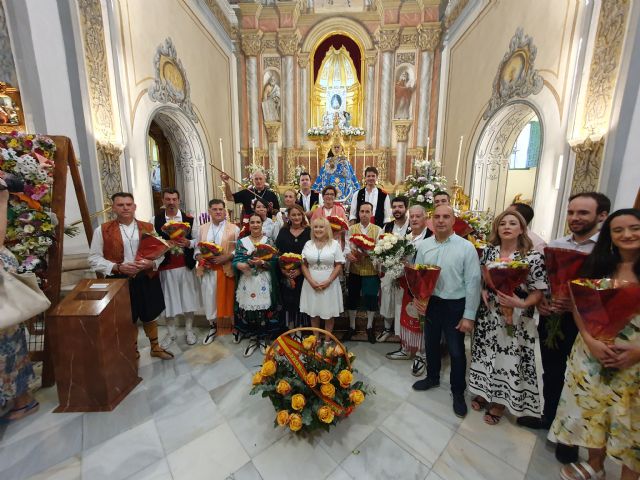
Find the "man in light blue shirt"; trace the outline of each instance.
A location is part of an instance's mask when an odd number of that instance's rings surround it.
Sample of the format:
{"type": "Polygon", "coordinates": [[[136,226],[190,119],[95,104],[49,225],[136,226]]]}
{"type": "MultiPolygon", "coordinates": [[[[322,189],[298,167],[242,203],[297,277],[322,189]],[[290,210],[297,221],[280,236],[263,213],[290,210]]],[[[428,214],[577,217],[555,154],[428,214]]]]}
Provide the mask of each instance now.
{"type": "Polygon", "coordinates": [[[440,340],[443,332],[447,343],[451,360],[450,382],[453,398],[453,411],[459,417],[465,417],[467,410],[464,394],[466,387],[466,358],[464,342],[465,333],[472,331],[480,301],[481,277],[478,255],[472,244],[454,233],[455,213],[449,205],[440,205],[434,210],[433,221],[435,235],[422,241],[417,249],[416,264],[430,264],[438,266],[442,269],[425,313],[425,305],[416,304],[419,312],[425,315],[424,335],[425,339],[427,364],[427,377],[413,384],[415,390],[423,391],[439,386],[441,364],[440,351],[440,340]]]}

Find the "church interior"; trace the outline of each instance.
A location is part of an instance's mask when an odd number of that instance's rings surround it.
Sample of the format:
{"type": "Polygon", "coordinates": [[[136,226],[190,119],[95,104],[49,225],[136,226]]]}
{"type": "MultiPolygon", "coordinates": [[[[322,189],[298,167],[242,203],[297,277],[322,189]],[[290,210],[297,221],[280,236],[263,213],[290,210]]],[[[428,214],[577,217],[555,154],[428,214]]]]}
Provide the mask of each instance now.
{"type": "MultiPolygon", "coordinates": [[[[22,269],[37,272],[53,294],[52,309],[86,280],[97,281],[89,261],[92,233],[112,218],[112,195],[127,191],[135,197],[136,218],[146,222],[161,211],[165,189],[178,190],[180,210],[198,220],[208,216],[210,199],[223,199],[227,218],[242,227],[243,210],[227,193],[226,181],[234,192],[251,185],[253,173],[263,171],[269,188],[282,197],[287,189],[299,189],[301,174],[308,173],[315,190],[337,186],[337,201],[347,203],[366,181],[368,166],[377,169],[377,186],[392,198],[402,195],[430,210],[434,190],[446,189],[457,212],[500,213],[514,203],[526,203],[536,211],[529,228],[547,242],[568,233],[566,212],[570,197],[581,192],[601,191],[611,199],[612,209],[640,208],[640,2],[619,0],[2,0],[0,11],[0,134],[5,152],[22,133],[44,136],[38,161],[55,160],[52,189],[29,203],[54,214],[47,230],[30,230],[13,245],[22,269]],[[343,184],[333,159],[337,145],[347,173],[343,184]]],[[[179,334],[168,362],[150,356],[146,333],[140,327],[139,382],[109,411],[64,409],[60,389],[62,363],[50,357],[55,342],[78,346],[61,325],[52,329],[46,320],[51,310],[25,328],[37,378],[33,387],[40,410],[19,422],[0,423],[0,479],[30,479],[307,479],[534,480],[557,478],[560,466],[545,431],[520,428],[512,417],[489,429],[472,411],[465,419],[452,416],[448,387],[428,396],[411,388],[413,378],[405,363],[385,360],[391,342],[366,343],[363,316],[358,316],[357,341],[347,344],[356,357],[355,368],[377,392],[347,420],[323,435],[297,436],[273,426],[273,408],[258,395],[249,396],[252,375],[262,362],[262,355],[243,356],[226,334],[210,345],[191,345],[179,334]]],[[[199,343],[207,330],[202,311],[194,317],[199,343]]],[[[618,478],[621,466],[607,459],[609,478],[618,478]]],[[[336,319],[336,331],[347,329],[347,317],[336,319]]],[[[444,359],[443,385],[448,385],[449,362],[444,359]]],[[[160,315],[160,337],[167,329],[160,315]]]]}

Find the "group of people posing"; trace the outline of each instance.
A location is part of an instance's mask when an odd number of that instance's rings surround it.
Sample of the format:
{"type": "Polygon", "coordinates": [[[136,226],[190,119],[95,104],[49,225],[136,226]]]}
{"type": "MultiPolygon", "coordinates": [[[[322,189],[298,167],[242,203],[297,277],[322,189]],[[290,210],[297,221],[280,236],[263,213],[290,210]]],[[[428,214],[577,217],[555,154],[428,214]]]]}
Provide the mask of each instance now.
{"type": "MultiPolygon", "coordinates": [[[[456,217],[446,192],[437,192],[430,218],[422,206],[410,206],[408,197],[392,198],[376,186],[378,171],[370,166],[365,171],[366,186],[354,194],[348,214],[336,200],[336,187],[326,186],[321,193],[312,191],[309,174],[300,175],[300,191],[285,190],[281,209],[278,195],[266,187],[264,173],[255,173],[252,187],[232,193],[226,174],[227,196],[242,204],[246,223],[242,230],[227,219],[225,202],[217,199],[209,201],[209,222],[199,224],[179,209],[179,192],[170,189],[163,192],[164,209],[148,223],[135,220],[135,201],[130,193],[115,194],[112,202],[116,219],[96,229],[90,255],[92,268],[108,277],[129,277],[133,319],[140,319],[151,344],[151,356],[172,359],[169,347],[176,338],[176,317],[184,314],[186,342],[191,345],[198,342],[193,327],[193,313],[203,309],[210,327],[202,343],[214,342],[220,321],[232,319],[235,344],[247,340],[243,355],[250,356],[288,328],[312,325],[333,332],[335,318],[347,311],[349,327],[341,339],[348,342],[356,332],[356,312],[366,311],[366,335],[370,343],[383,342],[394,333],[400,337],[400,347],[386,355],[390,360],[410,360],[412,374],[426,377],[414,383],[413,388],[422,392],[439,386],[443,339],[451,361],[450,383],[455,415],[462,417],[468,414],[464,391],[472,393],[471,409],[482,412],[485,423],[496,426],[507,411],[524,427],[550,429],[550,438],[557,443],[556,456],[563,464],[562,479],[604,479],[604,459],[607,454],[623,463],[622,479],[637,479],[640,466],[640,315],[610,345],[590,336],[567,302],[551,302],[542,240],[527,229],[534,213],[530,206],[516,203],[495,217],[488,245],[480,256],[472,244],[454,232],[456,217]],[[389,282],[381,284],[381,273],[367,254],[353,247],[349,237],[362,233],[375,241],[385,232],[408,238],[418,251],[407,263],[439,265],[440,275],[428,305],[411,298],[410,290],[389,282]],[[161,226],[174,219],[191,224],[190,233],[173,245],[182,249],[155,260],[135,260],[142,232],[154,232],[168,239],[161,226]],[[482,280],[481,266],[503,259],[524,261],[529,265],[528,279],[511,295],[492,291],[482,280]],[[223,248],[209,269],[194,267],[201,257],[199,242],[214,242],[223,248]],[[559,345],[547,347],[548,317],[561,315],[559,345]],[[301,268],[287,269],[278,261],[278,256],[290,253],[302,255],[301,268]],[[253,255],[262,244],[273,245],[279,252],[268,260],[253,255]],[[156,318],[164,309],[168,334],[159,342],[156,318]],[[351,225],[345,231],[333,230],[328,217],[339,217],[351,225]],[[589,448],[589,462],[578,463],[578,445],[589,448]],[[468,373],[464,339],[471,332],[471,358],[468,373]],[[374,333],[374,316],[379,312],[384,319],[384,330],[374,333]],[[613,378],[602,379],[599,366],[615,369],[613,378]],[[513,309],[513,322],[507,322],[503,311],[513,309]],[[537,366],[536,356],[541,355],[542,373],[537,366]]],[[[610,201],[603,194],[588,191],[569,198],[566,221],[570,234],[551,242],[549,246],[590,252],[580,276],[591,278],[609,277],[636,283],[640,281],[640,210],[622,209],[609,215],[610,201]]]]}

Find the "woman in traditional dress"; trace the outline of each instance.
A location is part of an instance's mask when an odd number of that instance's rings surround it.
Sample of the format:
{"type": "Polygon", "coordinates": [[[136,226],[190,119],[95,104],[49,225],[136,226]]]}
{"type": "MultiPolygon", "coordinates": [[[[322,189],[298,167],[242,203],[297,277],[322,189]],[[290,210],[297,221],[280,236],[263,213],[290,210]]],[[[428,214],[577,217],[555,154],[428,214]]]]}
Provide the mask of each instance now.
{"type": "MultiPolygon", "coordinates": [[[[300,269],[286,270],[280,266],[280,290],[282,305],[282,322],[289,328],[297,328],[309,325],[309,317],[300,311],[300,296],[304,278],[300,269]]],[[[294,203],[288,210],[289,225],[281,229],[275,242],[280,255],[288,253],[301,254],[304,246],[310,239],[310,229],[302,206],[294,203]]]]}
{"type": "MultiPolygon", "coordinates": [[[[29,392],[29,384],[36,378],[30,360],[23,323],[4,329],[0,329],[0,415],[2,415],[0,422],[18,420],[37,411],[40,405],[29,392]]],[[[4,245],[7,226],[7,213],[9,194],[2,176],[0,176],[0,267],[6,271],[15,273],[19,266],[16,258],[4,245]]]]}
{"type": "Polygon", "coordinates": [[[296,191],[292,189],[287,189],[283,194],[283,199],[284,207],[279,210],[276,215],[274,222],[273,237],[274,242],[277,239],[278,235],[282,228],[289,224],[289,219],[288,214],[289,208],[296,204],[296,191]]]}
{"type": "Polygon", "coordinates": [[[258,244],[272,244],[271,240],[262,231],[263,220],[259,214],[255,213],[249,217],[250,234],[238,240],[236,244],[235,254],[232,262],[237,276],[235,324],[234,343],[238,343],[245,337],[250,338],[250,342],[244,352],[245,357],[251,356],[259,345],[264,354],[267,346],[267,342],[279,334],[282,329],[277,312],[277,279],[274,274],[276,263],[275,257],[267,261],[253,257],[258,244]]]}
{"type": "Polygon", "coordinates": [[[271,217],[272,217],[272,211],[271,207],[268,202],[260,198],[257,198],[254,203],[254,212],[260,216],[262,220],[262,232],[273,242],[275,238],[274,235],[275,224],[271,217]]]}
{"type": "MultiPolygon", "coordinates": [[[[325,329],[332,333],[334,325],[334,318],[343,312],[343,294],[338,278],[345,262],[344,256],[340,244],[332,238],[331,226],[325,218],[318,218],[312,221],[312,238],[306,244],[302,252],[303,260],[302,271],[304,278],[300,300],[300,312],[310,315],[312,327],[320,327],[321,319],[325,321],[325,329]]],[[[331,337],[327,337],[324,341],[329,342],[331,337]]]]}
{"type": "Polygon", "coordinates": [[[541,416],[541,406],[538,373],[536,367],[536,353],[539,348],[537,344],[536,326],[533,317],[535,305],[539,302],[548,283],[543,255],[533,249],[524,218],[518,212],[504,211],[494,220],[488,246],[484,251],[480,264],[484,267],[499,260],[525,262],[530,266],[526,282],[519,286],[511,296],[483,289],[483,301],[475,325],[471,350],[472,354],[469,381],[469,391],[477,395],[470,404],[475,411],[485,411],[484,422],[495,426],[500,420],[506,407],[514,416],[541,416]],[[513,307],[513,325],[509,328],[501,307],[513,307]]]}
{"type": "MultiPolygon", "coordinates": [[[[337,190],[334,186],[328,185],[322,190],[323,206],[317,208],[312,215],[311,220],[312,221],[319,218],[326,218],[332,216],[334,216],[342,218],[348,226],[348,218],[342,205],[336,202],[337,190]]],[[[333,239],[339,241],[342,249],[344,245],[346,230],[342,231],[333,232],[333,239]]]]}
{"type": "MultiPolygon", "coordinates": [[[[637,480],[640,476],[640,315],[635,315],[610,345],[590,336],[580,316],[573,314],[580,332],[575,341],[567,366],[565,382],[556,416],[551,428],[550,439],[565,444],[581,446],[588,449],[588,462],[567,465],[561,469],[561,477],[566,480],[584,480],[601,479],[605,477],[604,462],[606,455],[622,463],[621,480],[637,480]]],[[[640,282],[640,209],[623,209],[612,213],[604,223],[595,247],[583,265],[581,276],[589,278],[607,278],[634,283],[640,282]]]]}

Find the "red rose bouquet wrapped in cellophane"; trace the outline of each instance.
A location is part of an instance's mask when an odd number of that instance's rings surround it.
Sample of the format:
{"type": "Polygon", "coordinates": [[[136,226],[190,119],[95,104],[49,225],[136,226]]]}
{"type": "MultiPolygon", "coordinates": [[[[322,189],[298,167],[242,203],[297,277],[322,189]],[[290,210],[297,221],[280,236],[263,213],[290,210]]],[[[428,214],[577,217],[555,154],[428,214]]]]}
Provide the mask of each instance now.
{"type": "Polygon", "coordinates": [[[590,335],[594,338],[609,344],[613,344],[615,338],[635,316],[640,314],[640,284],[605,278],[601,279],[577,279],[569,282],[571,298],[577,312],[590,335]]]}
{"type": "Polygon", "coordinates": [[[576,250],[550,247],[546,247],[544,250],[546,271],[547,270],[552,298],[554,300],[570,299],[569,282],[579,277],[578,273],[588,254],[576,250]]]}
{"type": "Polygon", "coordinates": [[[163,232],[169,236],[170,240],[176,240],[181,238],[185,238],[188,234],[191,227],[189,223],[177,221],[169,221],[161,227],[162,232],[163,232]]]}
{"type": "Polygon", "coordinates": [[[215,268],[215,264],[211,262],[212,259],[219,255],[223,252],[223,248],[219,245],[215,243],[211,242],[199,242],[198,246],[200,250],[200,258],[198,263],[198,267],[206,268],[211,269],[215,268]]]}
{"type": "Polygon", "coordinates": [[[375,240],[372,238],[364,234],[352,234],[349,240],[352,246],[352,252],[359,260],[363,254],[367,254],[373,251],[375,247],[375,240]]]}
{"type": "Polygon", "coordinates": [[[135,260],[138,261],[144,259],[154,261],[162,256],[171,248],[167,241],[154,234],[145,232],[142,235],[136,255],[135,260]]]}
{"type": "Polygon", "coordinates": [[[270,260],[279,252],[276,248],[268,244],[264,243],[259,243],[255,245],[255,249],[252,255],[253,258],[265,261],[265,262],[270,260]]]}
{"type": "Polygon", "coordinates": [[[333,232],[338,232],[348,230],[349,227],[347,222],[341,217],[337,216],[329,216],[325,218],[329,221],[333,232]]]}
{"type": "MultiPolygon", "coordinates": [[[[292,271],[300,269],[302,264],[302,255],[293,253],[284,253],[279,258],[279,263],[282,269],[286,271],[292,271]]],[[[291,278],[287,278],[289,287],[293,289],[295,286],[295,280],[291,278]]]]}
{"type": "Polygon", "coordinates": [[[412,296],[419,302],[427,307],[429,299],[434,290],[441,271],[440,267],[434,265],[417,264],[413,265],[404,265],[404,271],[407,287],[412,296]]]}
{"type": "MultiPolygon", "coordinates": [[[[526,282],[529,272],[530,267],[527,262],[516,260],[501,260],[490,263],[483,267],[483,274],[486,285],[496,292],[500,292],[509,296],[513,295],[517,287],[526,282]]],[[[499,306],[504,315],[509,335],[513,337],[513,307],[499,306]]]]}

